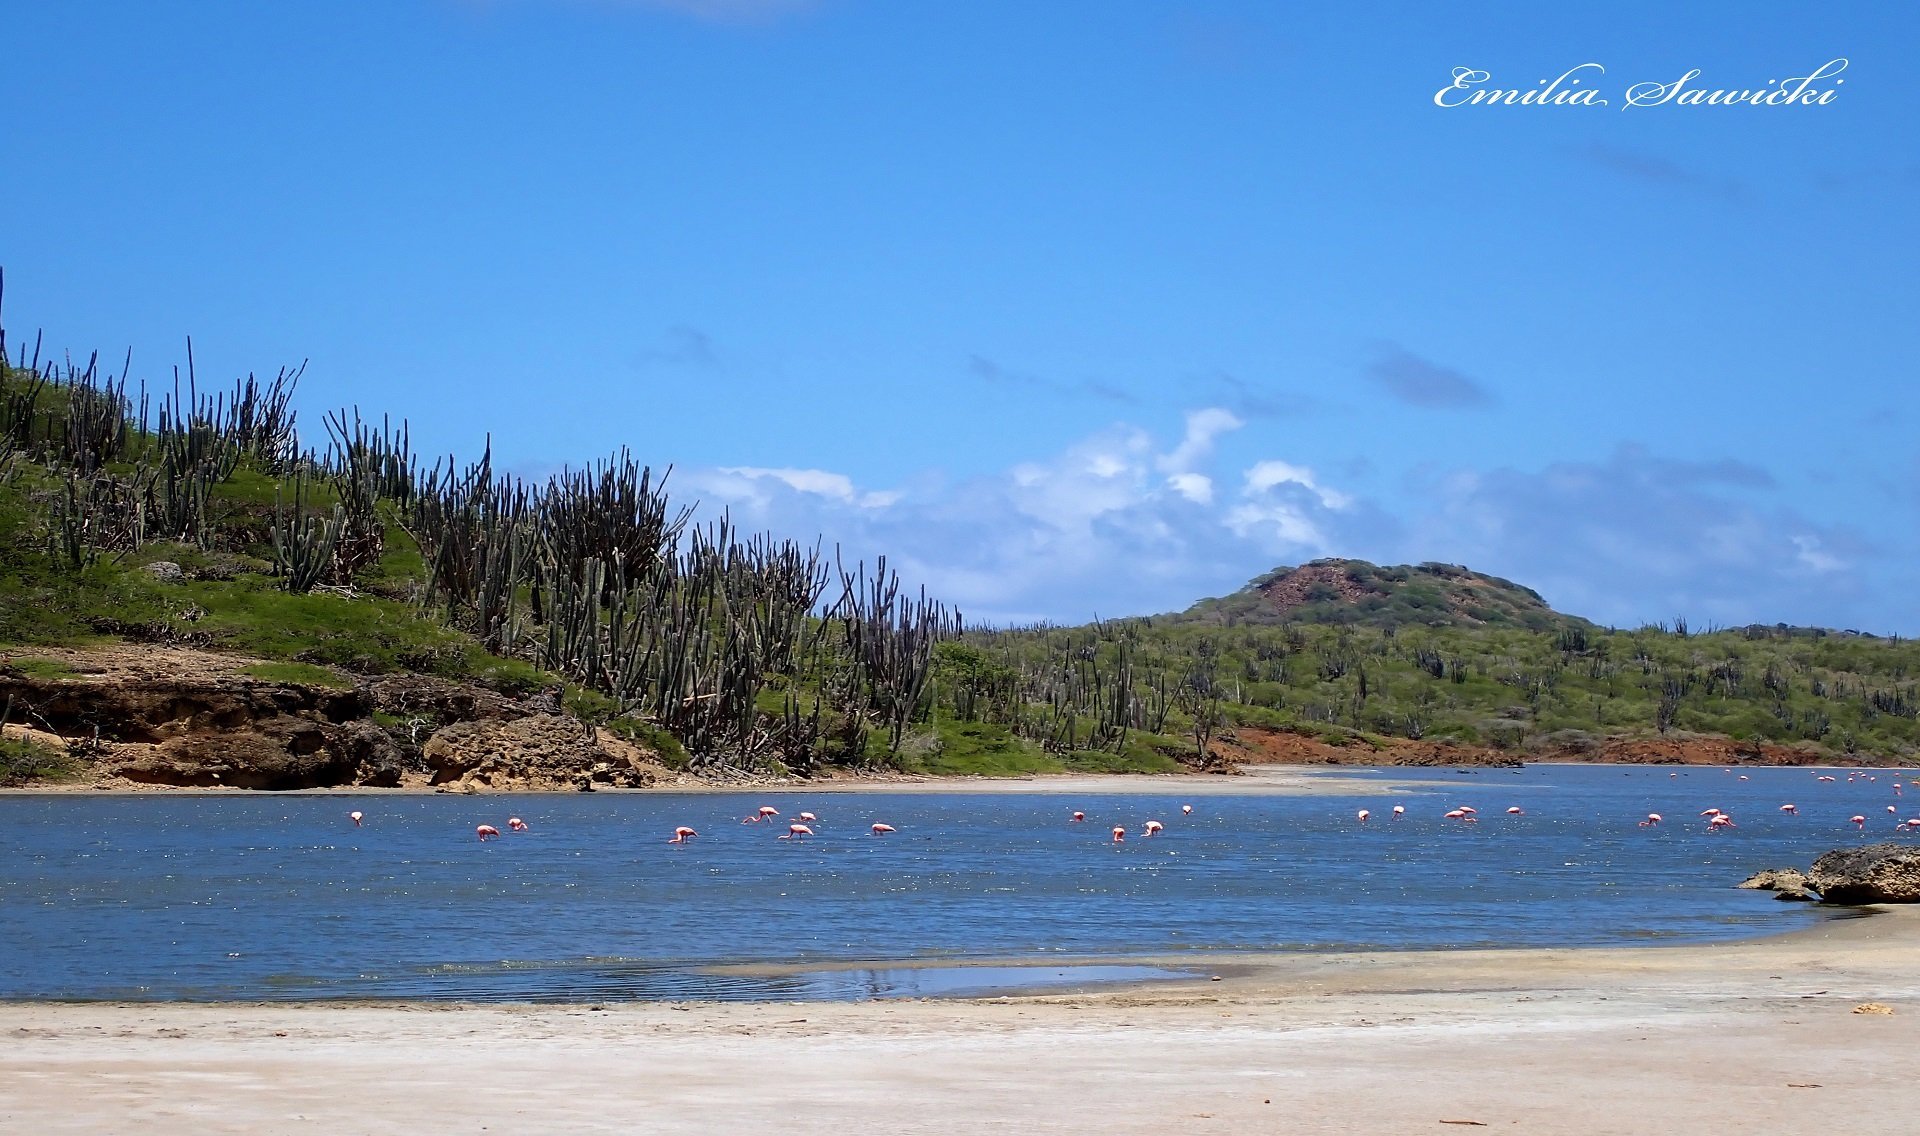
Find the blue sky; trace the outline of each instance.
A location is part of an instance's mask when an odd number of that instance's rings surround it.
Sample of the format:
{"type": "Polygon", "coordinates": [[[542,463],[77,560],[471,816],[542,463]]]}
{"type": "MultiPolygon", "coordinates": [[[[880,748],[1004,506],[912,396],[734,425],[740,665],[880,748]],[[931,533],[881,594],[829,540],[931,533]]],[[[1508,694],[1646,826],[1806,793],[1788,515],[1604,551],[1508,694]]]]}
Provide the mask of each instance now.
{"type": "Polygon", "coordinates": [[[39,327],[61,348],[134,353],[135,375],[164,380],[191,333],[203,374],[223,378],[309,357],[305,419],[345,402],[410,417],[426,446],[470,453],[487,431],[513,467],[535,472],[630,445],[711,510],[892,562],[980,619],[1057,621],[1182,607],[1277,565],[1324,555],[1461,562],[1538,587],[1557,607],[1611,623],[1787,621],[1920,634],[1914,591],[1920,488],[1913,379],[1920,18],[1909,6],[1167,3],[817,0],[384,0],[380,3],[37,4],[0,0],[0,21],[17,56],[50,62],[0,75],[0,246],[10,338],[39,327]],[[1827,106],[1621,106],[1622,90],[1701,69],[1696,86],[1746,88],[1803,75],[1838,57],[1849,62],[1827,106]],[[1492,86],[1529,87],[1588,61],[1610,107],[1434,106],[1455,66],[1488,70],[1492,86]]]}

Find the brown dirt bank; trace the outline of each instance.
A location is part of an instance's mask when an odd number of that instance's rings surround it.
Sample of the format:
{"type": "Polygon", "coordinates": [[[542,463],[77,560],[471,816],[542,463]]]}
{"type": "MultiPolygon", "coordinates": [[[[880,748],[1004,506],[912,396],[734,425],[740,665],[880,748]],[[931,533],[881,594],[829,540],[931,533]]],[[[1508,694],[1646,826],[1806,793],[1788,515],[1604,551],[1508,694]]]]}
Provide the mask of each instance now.
{"type": "MultiPolygon", "coordinates": [[[[557,691],[516,699],[479,686],[408,674],[358,677],[225,654],[177,647],[121,645],[79,649],[0,650],[0,730],[69,751],[81,762],[82,775],[64,784],[35,787],[123,790],[177,788],[275,790],[381,788],[450,792],[773,786],[818,789],[968,785],[972,779],[873,776],[711,781],[672,772],[651,751],[561,713],[557,691]]],[[[1523,753],[1441,741],[1370,737],[1333,740],[1304,731],[1241,726],[1214,740],[1213,772],[1141,778],[1146,783],[1226,784],[1229,791],[1283,791],[1234,776],[1273,765],[1420,766],[1510,766],[1532,761],[1751,766],[1814,765],[1833,761],[1816,750],[1709,737],[1617,738],[1523,753]]],[[[1017,780],[1038,785],[1071,783],[1071,775],[1017,780]]]]}
{"type": "Polygon", "coordinates": [[[1724,767],[1821,766],[1844,764],[1879,767],[1891,764],[1890,760],[1860,753],[1847,763],[1817,749],[1705,736],[1677,735],[1658,738],[1604,738],[1587,744],[1518,751],[1444,741],[1385,738],[1336,742],[1310,733],[1240,725],[1215,744],[1224,757],[1237,764],[1354,765],[1373,766],[1515,766],[1532,762],[1617,764],[1691,765],[1724,767]]]}
{"type": "Polygon", "coordinates": [[[46,648],[0,652],[0,707],[6,708],[5,732],[69,750],[84,768],[74,785],[91,788],[226,788],[280,790],[353,787],[439,789],[443,791],[538,790],[645,787],[667,773],[652,753],[561,713],[555,692],[517,700],[480,686],[406,674],[357,679],[315,668],[316,681],[285,680],[287,664],[182,648],[126,646],[82,650],[46,648]]]}

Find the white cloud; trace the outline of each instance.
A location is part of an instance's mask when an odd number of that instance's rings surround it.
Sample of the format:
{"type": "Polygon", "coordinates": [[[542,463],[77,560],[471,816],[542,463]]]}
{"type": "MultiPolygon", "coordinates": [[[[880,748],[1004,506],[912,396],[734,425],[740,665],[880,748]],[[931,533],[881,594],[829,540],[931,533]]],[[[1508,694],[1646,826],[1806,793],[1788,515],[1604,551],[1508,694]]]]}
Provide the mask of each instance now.
{"type": "Polygon", "coordinates": [[[736,467],[722,467],[705,476],[698,473],[688,475],[688,479],[711,495],[726,500],[762,500],[764,495],[763,481],[772,480],[800,493],[809,494],[866,508],[883,508],[896,503],[903,494],[899,490],[859,492],[848,475],[815,469],[736,467]]]}
{"type": "Polygon", "coordinates": [[[1185,434],[1180,444],[1157,460],[1158,469],[1170,473],[1180,473],[1190,471],[1194,465],[1211,454],[1214,441],[1218,436],[1240,428],[1245,423],[1230,411],[1216,407],[1210,407],[1189,412],[1186,416],[1185,434]]]}
{"type": "Polygon", "coordinates": [[[1311,492],[1325,508],[1337,510],[1347,508],[1353,499],[1341,492],[1323,487],[1319,484],[1312,470],[1283,461],[1272,459],[1260,461],[1245,471],[1243,496],[1256,496],[1276,487],[1290,484],[1299,486],[1311,492]]]}
{"type": "Polygon", "coordinates": [[[1534,587],[1559,609],[1621,626],[1686,615],[1698,625],[1784,622],[1886,629],[1893,612],[1870,604],[1871,585],[1862,568],[1871,547],[1846,529],[1811,522],[1772,498],[1777,486],[1767,472],[1734,461],[1696,462],[1661,458],[1636,445],[1622,445],[1601,461],[1560,461],[1537,471],[1509,469],[1449,473],[1434,478],[1419,495],[1402,549],[1405,558],[1462,562],[1534,587]]]}
{"type": "Polygon", "coordinates": [[[1213,481],[1204,474],[1186,472],[1172,474],[1165,480],[1168,486],[1188,500],[1203,505],[1211,503],[1213,494],[1213,481]]]}
{"type": "Polygon", "coordinates": [[[1297,546],[1310,554],[1306,559],[1329,551],[1327,537],[1298,507],[1282,503],[1244,504],[1233,507],[1226,515],[1225,524],[1241,537],[1269,536],[1283,545],[1297,546]]]}
{"type": "Polygon", "coordinates": [[[820,469],[738,466],[676,473],[676,484],[704,500],[703,513],[727,507],[741,525],[840,547],[849,561],[884,553],[910,584],[957,605],[975,622],[1061,621],[1182,609],[1201,596],[1221,594],[1276,566],[1334,554],[1391,563],[1437,560],[1464,563],[1538,589],[1561,610],[1624,626],[1685,614],[1697,624],[1788,621],[1888,630],[1886,608],[1872,605],[1873,547],[1846,530],[1811,522],[1771,500],[1777,488],[1765,472],[1729,463],[1683,463],[1625,445],[1601,460],[1559,462],[1534,470],[1504,468],[1428,471],[1393,512],[1332,485],[1306,463],[1275,457],[1225,471],[1212,447],[1230,418],[1197,411],[1186,416],[1179,440],[1169,448],[1140,426],[1119,423],[994,474],[954,482],[931,470],[884,491],[862,486],[846,473],[820,469]]]}
{"type": "Polygon", "coordinates": [[[1821,539],[1810,535],[1794,535],[1791,540],[1798,550],[1797,559],[1802,566],[1812,571],[1820,573],[1829,573],[1842,571],[1849,566],[1847,561],[1823,550],[1821,539]]]}

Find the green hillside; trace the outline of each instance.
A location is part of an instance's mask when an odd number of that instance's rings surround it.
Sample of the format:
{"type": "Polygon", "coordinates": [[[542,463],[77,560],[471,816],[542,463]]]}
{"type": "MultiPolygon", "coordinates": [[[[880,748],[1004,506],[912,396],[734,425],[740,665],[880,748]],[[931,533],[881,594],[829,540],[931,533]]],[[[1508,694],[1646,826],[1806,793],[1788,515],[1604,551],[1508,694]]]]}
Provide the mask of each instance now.
{"type": "Polygon", "coordinates": [[[1326,560],[1271,572],[1235,594],[1171,615],[1060,628],[974,629],[938,600],[909,593],[888,566],[827,562],[813,543],[740,533],[723,524],[696,526],[648,467],[624,452],[536,483],[498,473],[484,448],[472,461],[425,464],[409,446],[406,424],[374,423],[352,408],[327,416],[317,436],[295,429],[295,370],[202,394],[190,366],[180,389],[153,398],[89,364],[52,366],[17,345],[0,365],[0,649],[116,641],[242,652],[326,681],[412,671],[517,694],[561,687],[568,710],[631,735],[695,772],[816,771],[841,766],[946,773],[1154,770],[1219,765],[1234,731],[1281,730],[1369,750],[1394,741],[1447,741],[1503,755],[1580,756],[1622,739],[1733,738],[1759,760],[1904,761],[1920,746],[1920,647],[1894,638],[1767,626],[1693,634],[1684,625],[1612,631],[1552,610],[1530,589],[1458,566],[1326,560]]]}

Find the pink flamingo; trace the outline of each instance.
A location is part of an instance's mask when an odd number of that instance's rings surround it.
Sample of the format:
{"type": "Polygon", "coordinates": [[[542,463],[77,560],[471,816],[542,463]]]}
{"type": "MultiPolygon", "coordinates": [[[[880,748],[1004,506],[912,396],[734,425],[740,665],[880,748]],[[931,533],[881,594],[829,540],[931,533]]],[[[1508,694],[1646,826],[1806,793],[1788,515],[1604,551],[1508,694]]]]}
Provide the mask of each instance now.
{"type": "Polygon", "coordinates": [[[1191,815],[1193,811],[1193,806],[1190,804],[1182,804],[1181,809],[1183,815],[1191,815]]]}
{"type": "Polygon", "coordinates": [[[529,825],[518,816],[509,818],[508,825],[509,830],[516,832],[524,832],[529,831],[529,825]]]}
{"type": "Polygon", "coordinates": [[[1397,820],[1401,819],[1405,814],[1405,807],[1402,805],[1394,805],[1391,810],[1393,818],[1397,820]]]}
{"type": "Polygon", "coordinates": [[[1457,809],[1446,812],[1443,816],[1447,819],[1464,819],[1467,815],[1464,810],[1457,809]]]}
{"type": "Polygon", "coordinates": [[[1112,829],[1112,843],[1117,844],[1124,842],[1126,831],[1124,827],[1117,826],[1112,829]]]}
{"type": "Polygon", "coordinates": [[[808,825],[801,823],[790,823],[788,833],[778,839],[784,840],[791,839],[800,839],[814,835],[813,831],[808,825]]]}
{"type": "Polygon", "coordinates": [[[1458,811],[1467,816],[1474,816],[1477,812],[1476,808],[1469,806],[1460,806],[1458,811]]]}
{"type": "Polygon", "coordinates": [[[1524,815],[1523,809],[1517,806],[1511,806],[1506,811],[1508,815],[1524,815]]]}
{"type": "Polygon", "coordinates": [[[795,819],[800,822],[809,824],[813,823],[817,823],[818,818],[813,813],[804,811],[799,813],[795,819]]]}
{"type": "Polygon", "coordinates": [[[1144,826],[1146,837],[1150,838],[1163,831],[1164,825],[1160,822],[1156,820],[1147,820],[1144,826]]]}
{"type": "Polygon", "coordinates": [[[1778,811],[1791,815],[1797,815],[1797,806],[1791,803],[1780,805],[1778,811]]]}
{"type": "Polygon", "coordinates": [[[1897,807],[1890,805],[1886,807],[1886,811],[1890,814],[1897,814],[1897,807]]]}
{"type": "Polygon", "coordinates": [[[1862,815],[1855,815],[1849,818],[1849,822],[1855,824],[1857,828],[1863,828],[1866,818],[1862,815]]]}
{"type": "Polygon", "coordinates": [[[1366,824],[1370,818],[1370,810],[1362,809],[1357,812],[1356,817],[1359,823],[1366,824]]]}
{"type": "Polygon", "coordinates": [[[1729,814],[1721,813],[1711,818],[1708,826],[1710,831],[1715,831],[1725,828],[1732,828],[1737,827],[1729,814]]]}
{"type": "Polygon", "coordinates": [[[667,843],[672,844],[685,844],[690,843],[691,839],[699,834],[691,827],[682,825],[675,828],[673,837],[667,843]]]}
{"type": "Polygon", "coordinates": [[[1901,828],[1920,829],[1920,817],[1915,817],[1906,819],[1901,825],[1897,825],[1896,828],[1901,828]]]}
{"type": "Polygon", "coordinates": [[[1086,821],[1086,814],[1082,811],[1076,811],[1071,814],[1070,823],[1079,823],[1086,821]]]}
{"type": "Polygon", "coordinates": [[[1717,808],[1709,808],[1701,811],[1698,815],[1705,817],[1712,817],[1720,815],[1722,811],[1717,808]]]}
{"type": "Polygon", "coordinates": [[[1639,827],[1653,827],[1658,825],[1662,822],[1663,818],[1659,813],[1649,813],[1646,818],[1639,823],[1639,827]]]}
{"type": "Polygon", "coordinates": [[[896,831],[893,826],[883,823],[874,823],[871,827],[871,833],[875,836],[879,836],[895,832],[896,831]]]}
{"type": "Polygon", "coordinates": [[[755,815],[743,818],[742,823],[759,823],[779,817],[780,810],[773,806],[760,806],[755,815]]]}
{"type": "Polygon", "coordinates": [[[357,810],[349,813],[350,818],[356,827],[362,827],[363,813],[357,810]]]}
{"type": "Polygon", "coordinates": [[[491,838],[501,836],[500,831],[492,825],[481,824],[475,829],[478,839],[483,842],[491,838]]]}

